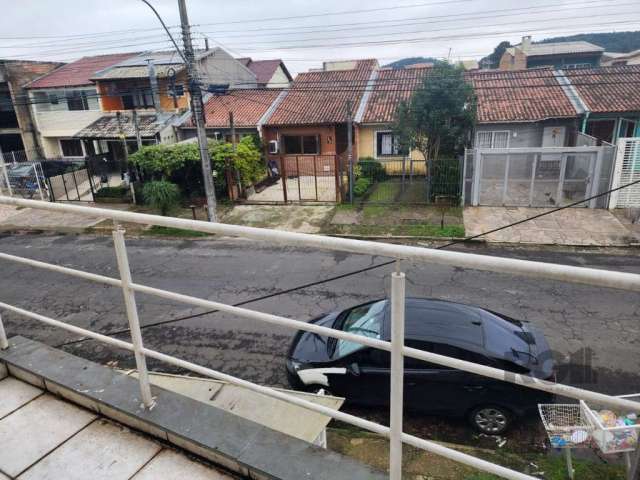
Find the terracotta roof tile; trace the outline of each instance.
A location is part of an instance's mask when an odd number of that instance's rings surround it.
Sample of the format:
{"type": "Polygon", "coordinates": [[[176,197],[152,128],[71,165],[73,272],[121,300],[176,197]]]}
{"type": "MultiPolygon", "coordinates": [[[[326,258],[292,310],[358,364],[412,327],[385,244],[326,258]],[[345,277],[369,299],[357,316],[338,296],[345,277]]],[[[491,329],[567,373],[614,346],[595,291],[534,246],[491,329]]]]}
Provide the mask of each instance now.
{"type": "Polygon", "coordinates": [[[359,60],[355,69],[348,70],[314,71],[299,74],[294,81],[286,96],[268,121],[268,125],[325,124],[341,123],[346,121],[346,100],[352,100],[354,111],[359,104],[372,71],[377,65],[377,60],[359,60]]]}
{"type": "Polygon", "coordinates": [[[138,54],[134,52],[130,53],[114,54],[84,57],[74,62],[69,63],[38,79],[28,85],[28,88],[49,88],[91,85],[91,79],[95,73],[136,55],[138,54]]]}
{"type": "MultiPolygon", "coordinates": [[[[276,99],[282,90],[276,89],[241,89],[230,91],[228,95],[215,96],[211,97],[205,104],[206,128],[225,127],[229,127],[229,111],[234,112],[234,122],[236,127],[255,127],[260,119],[270,107],[276,99]]],[[[183,126],[188,127],[193,127],[193,123],[191,119],[183,126]]]]}
{"type": "Polygon", "coordinates": [[[563,71],[591,112],[601,113],[612,112],[640,112],[640,65],[629,65],[627,66],[616,66],[593,69],[579,69],[563,71]]]}
{"type": "Polygon", "coordinates": [[[380,69],[366,105],[365,111],[361,121],[363,123],[390,123],[394,121],[396,110],[401,101],[408,101],[411,97],[413,93],[423,81],[426,74],[430,69],[429,66],[418,67],[412,66],[411,68],[399,69],[380,69]]]}
{"type": "Polygon", "coordinates": [[[509,71],[467,72],[466,77],[474,88],[477,98],[477,123],[490,123],[528,121],[538,121],[549,118],[560,118],[575,117],[577,113],[554,75],[553,69],[544,69],[509,71]]]}

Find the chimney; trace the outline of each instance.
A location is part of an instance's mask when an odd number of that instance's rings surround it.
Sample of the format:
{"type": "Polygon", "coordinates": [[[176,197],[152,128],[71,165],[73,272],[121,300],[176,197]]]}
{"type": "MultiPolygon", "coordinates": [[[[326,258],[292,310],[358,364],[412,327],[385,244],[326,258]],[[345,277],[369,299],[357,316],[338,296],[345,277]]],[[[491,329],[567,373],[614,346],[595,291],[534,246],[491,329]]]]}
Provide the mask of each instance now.
{"type": "Polygon", "coordinates": [[[158,84],[155,67],[153,59],[147,59],[148,65],[148,73],[150,84],[153,102],[156,112],[157,113],[161,113],[161,106],[160,102],[158,84]]]}
{"type": "Polygon", "coordinates": [[[522,37],[521,46],[521,50],[525,52],[529,50],[531,46],[531,36],[524,36],[522,37]]]}

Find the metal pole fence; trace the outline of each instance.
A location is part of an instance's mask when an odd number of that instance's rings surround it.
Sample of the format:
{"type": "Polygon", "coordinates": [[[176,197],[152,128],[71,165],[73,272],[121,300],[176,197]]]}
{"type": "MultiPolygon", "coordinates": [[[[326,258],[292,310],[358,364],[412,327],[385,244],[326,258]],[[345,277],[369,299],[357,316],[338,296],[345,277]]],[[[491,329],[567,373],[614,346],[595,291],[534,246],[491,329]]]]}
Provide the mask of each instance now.
{"type": "Polygon", "coordinates": [[[146,408],[150,408],[155,404],[151,394],[145,356],[143,352],[143,343],[134,291],[131,287],[132,283],[130,270],[124,238],[124,230],[120,228],[116,228],[113,232],[113,236],[116,253],[117,262],[120,275],[122,288],[127,316],[128,318],[138,375],[142,399],[146,408]]]}
{"type": "Polygon", "coordinates": [[[404,359],[403,348],[404,344],[405,302],[405,274],[399,271],[399,264],[395,262],[398,268],[391,276],[391,358],[390,401],[390,480],[401,480],[402,476],[403,392],[404,368],[404,359]]]}
{"type": "Polygon", "coordinates": [[[3,325],[1,313],[0,316],[0,349],[2,350],[7,349],[9,345],[5,330],[3,325]]]}

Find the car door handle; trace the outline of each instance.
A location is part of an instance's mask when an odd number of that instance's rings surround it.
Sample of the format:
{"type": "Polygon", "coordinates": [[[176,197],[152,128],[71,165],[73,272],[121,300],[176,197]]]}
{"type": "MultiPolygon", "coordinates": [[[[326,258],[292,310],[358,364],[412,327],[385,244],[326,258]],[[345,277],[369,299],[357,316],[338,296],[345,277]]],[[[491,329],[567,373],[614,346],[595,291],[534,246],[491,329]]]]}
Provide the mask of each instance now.
{"type": "Polygon", "coordinates": [[[485,387],[484,386],[474,385],[476,386],[468,385],[466,386],[463,387],[463,388],[468,391],[479,391],[484,390],[485,387]]]}

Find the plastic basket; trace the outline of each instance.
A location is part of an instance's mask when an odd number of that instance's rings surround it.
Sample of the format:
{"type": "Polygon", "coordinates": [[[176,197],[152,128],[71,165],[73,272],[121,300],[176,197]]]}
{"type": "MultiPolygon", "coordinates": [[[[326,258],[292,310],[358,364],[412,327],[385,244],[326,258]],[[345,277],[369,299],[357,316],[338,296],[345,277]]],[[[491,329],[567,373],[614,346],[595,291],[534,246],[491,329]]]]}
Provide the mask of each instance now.
{"type": "Polygon", "coordinates": [[[557,448],[575,448],[588,447],[592,429],[591,425],[585,417],[583,410],[579,404],[539,404],[539,410],[542,421],[546,430],[552,447],[557,448]]]}
{"type": "Polygon", "coordinates": [[[603,420],[602,414],[605,410],[614,414],[619,417],[621,412],[612,412],[608,409],[601,410],[600,412],[591,409],[585,402],[581,401],[581,407],[586,418],[592,428],[592,435],[593,439],[601,451],[605,454],[610,454],[628,452],[634,451],[638,444],[638,436],[640,429],[640,424],[632,425],[626,425],[606,426],[603,420]]]}

